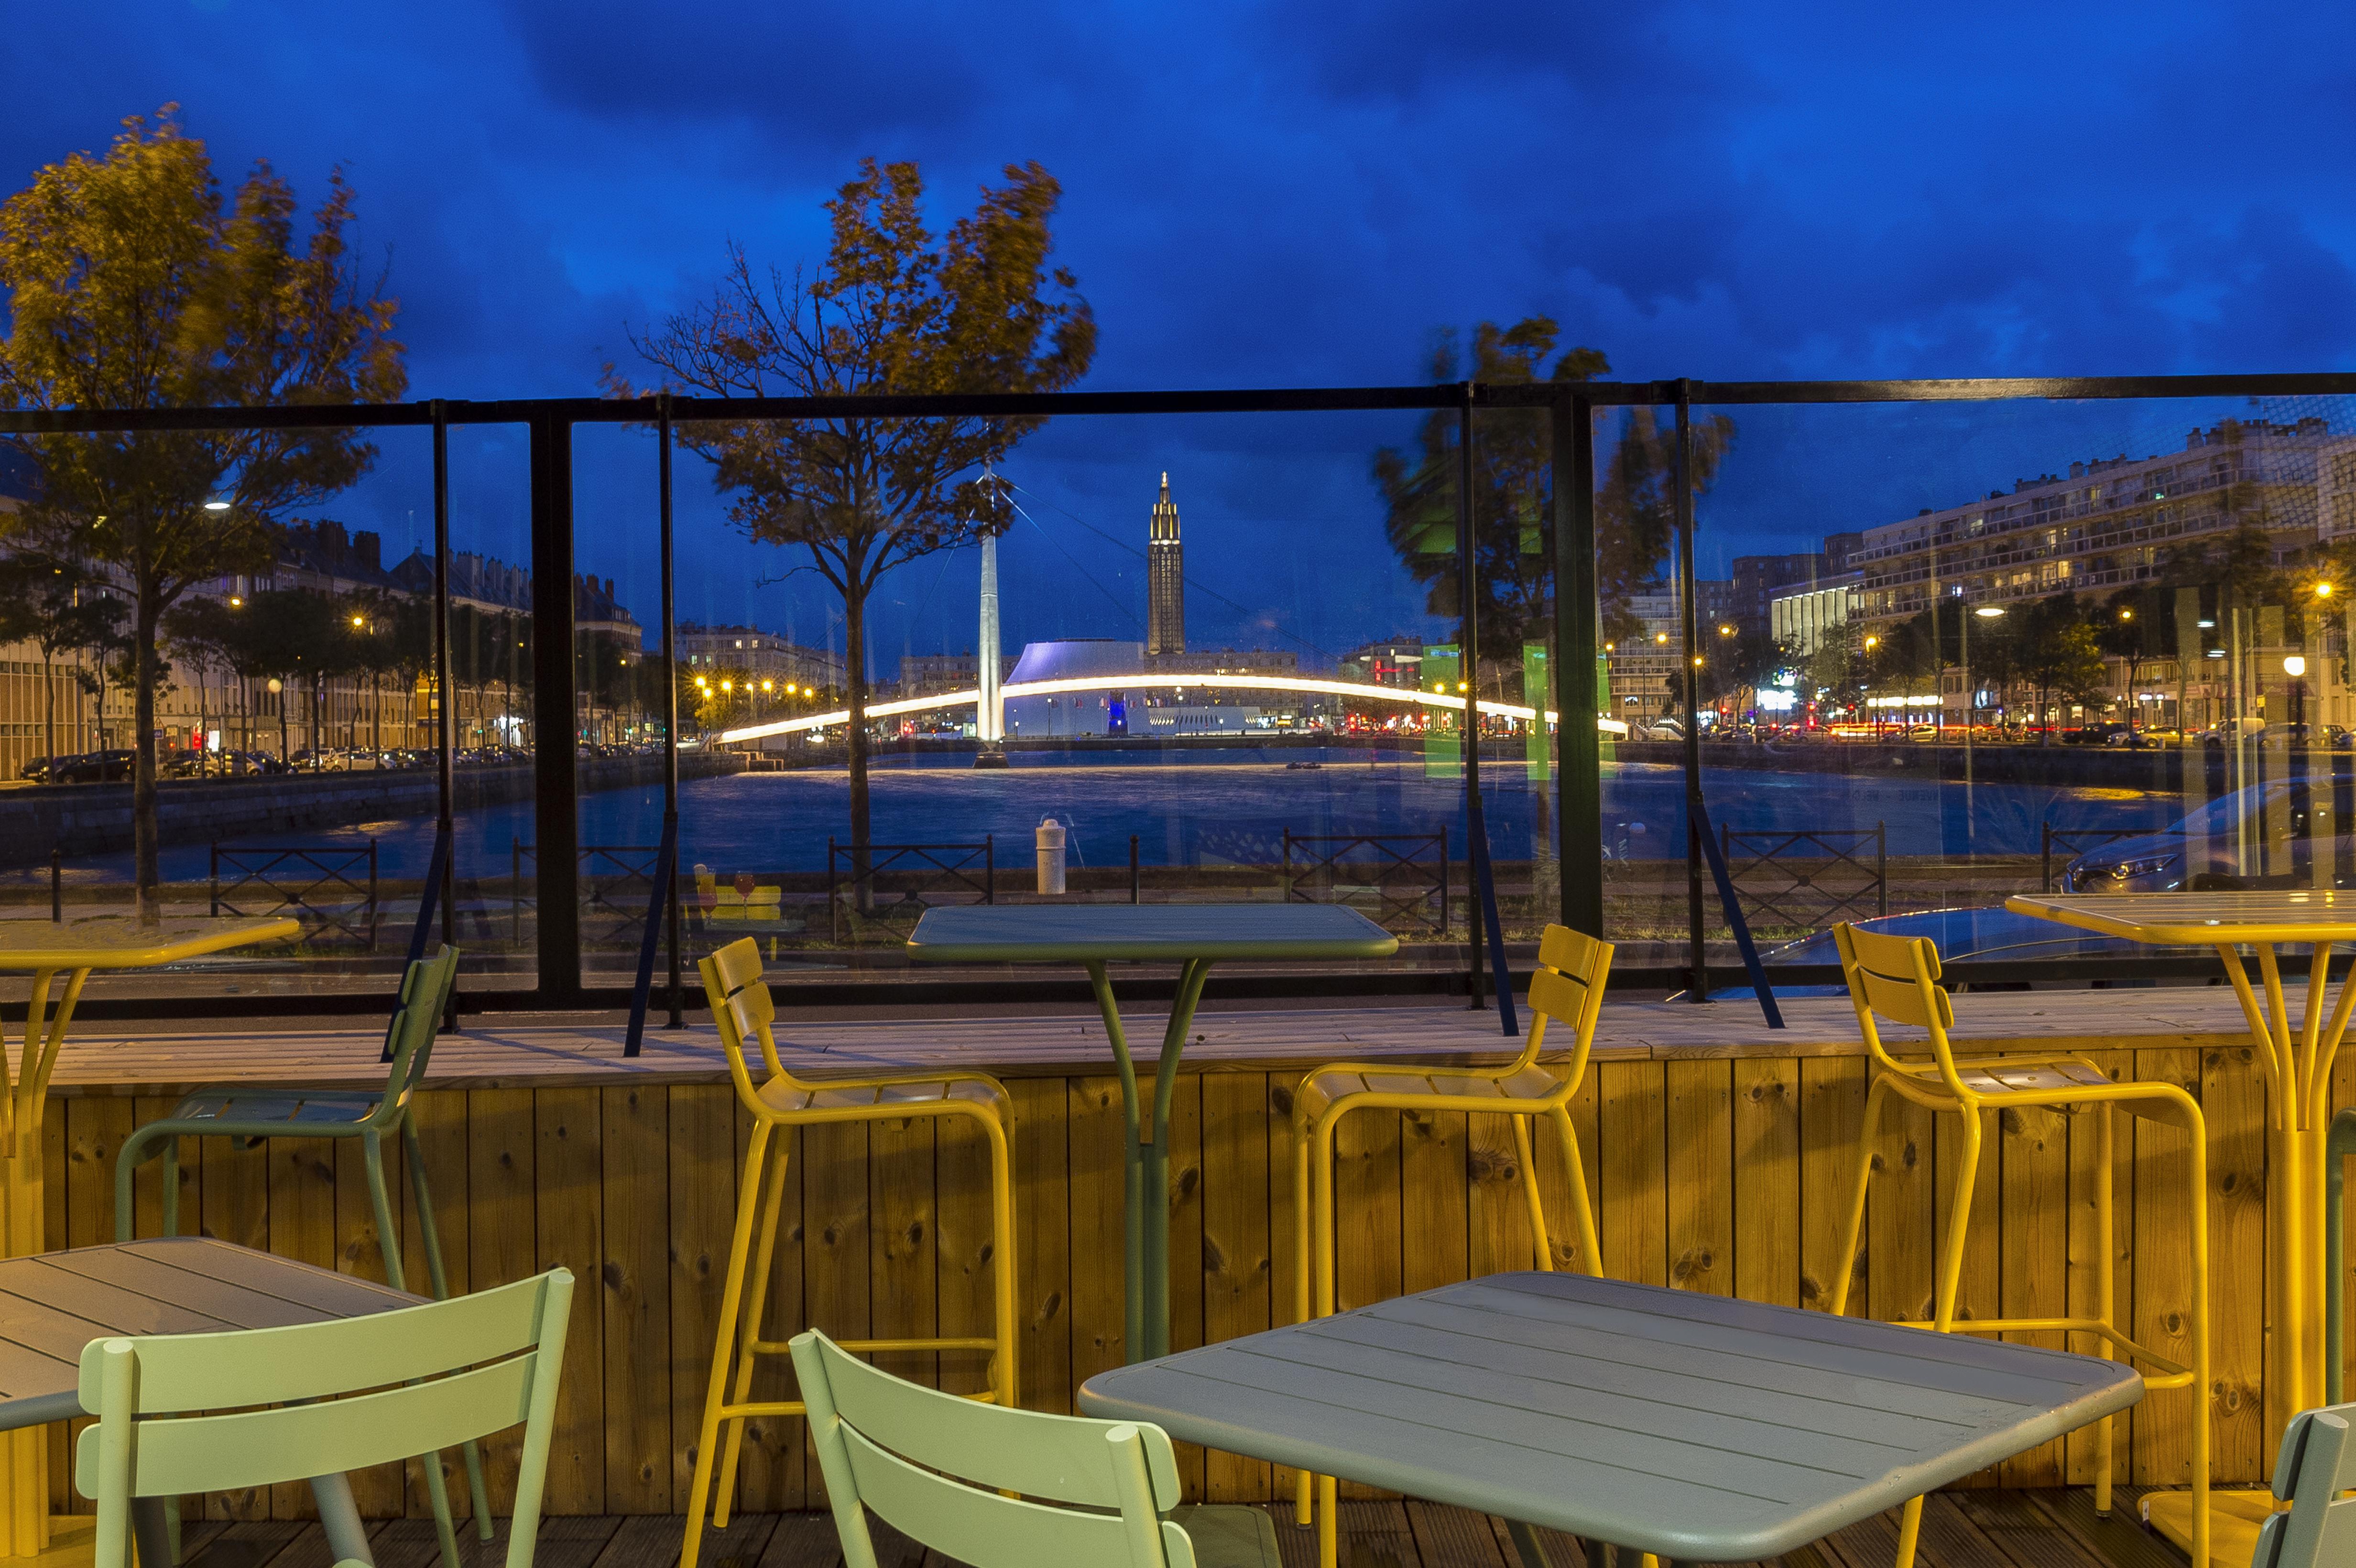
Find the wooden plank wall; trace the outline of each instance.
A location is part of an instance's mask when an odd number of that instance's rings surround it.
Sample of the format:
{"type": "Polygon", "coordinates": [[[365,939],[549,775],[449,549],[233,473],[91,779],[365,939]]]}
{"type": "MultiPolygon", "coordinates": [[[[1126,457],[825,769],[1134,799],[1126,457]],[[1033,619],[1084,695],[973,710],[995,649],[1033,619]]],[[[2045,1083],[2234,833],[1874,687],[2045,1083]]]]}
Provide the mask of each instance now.
{"type": "MultiPolygon", "coordinates": [[[[562,1263],[580,1278],[547,1502],[560,1514],[669,1513],[683,1509],[748,1124],[725,1086],[632,1086],[427,1093],[418,1113],[454,1285],[479,1288],[562,1263]]],[[[1607,1271],[1626,1278],[1814,1307],[1830,1305],[1846,1185],[1868,1081],[1859,1058],[1745,1056],[1599,1062],[1573,1112],[1607,1271]]],[[[843,1337],[988,1333],[991,1275],[985,1146],[976,1133],[923,1122],[827,1127],[787,1137],[786,1211],[770,1291],[773,1333],[810,1323],[843,1337]]],[[[2094,1118],[2057,1110],[1991,1117],[1975,1189],[1964,1314],[2091,1312],[2097,1268],[2113,1269],[2122,1315],[2153,1345],[2187,1344],[2182,1135],[2121,1118],[2115,1140],[2118,1218],[2111,1259],[2094,1255],[2094,1118]]],[[[1024,1403],[1067,1412],[1078,1382],[1122,1360],[1120,1106],[1113,1078],[1013,1080],[1024,1403]]],[[[1366,1113],[1346,1124],[1339,1142],[1339,1296],[1344,1307],[1533,1262],[1520,1160],[1509,1124],[1498,1117],[1366,1113]]],[[[1181,1076],[1173,1129],[1173,1344],[1183,1348],[1290,1321],[1296,1283],[1289,1073],[1216,1071],[1181,1076]]],[[[2209,1406],[2220,1482],[2262,1482],[2265,1093],[2249,1050],[2116,1051],[2105,1069],[2183,1083],[2209,1115],[2214,1371],[2209,1406]]],[[[356,1146],[284,1139],[244,1153],[218,1139],[185,1147],[183,1211],[212,1235],[379,1278],[382,1268],[356,1146]]],[[[1847,1310],[1889,1317],[1928,1312],[1936,1226],[1951,1207],[1956,1125],[1894,1105],[1874,1148],[1879,1173],[1847,1310]]],[[[53,1244],[110,1239],[113,1154],[133,1125],[166,1113],[169,1101],[91,1095],[54,1098],[48,1124],[48,1216],[53,1244]]],[[[2151,1486],[2185,1479],[2190,1397],[2166,1392],[2137,1407],[2115,1455],[2118,1478],[2151,1486]]],[[[819,1501],[798,1422],[761,1422],[747,1438],[742,1509],[795,1509],[819,1501]]],[[[1218,1501],[1280,1496],[1290,1477],[1257,1461],[1187,1449],[1182,1460],[1190,1493],[1218,1501]]],[[[2015,1487],[2089,1480],[2094,1445],[2082,1434],[1977,1477],[2015,1487]]],[[[1563,1150],[1542,1125],[1534,1144],[1558,1261],[1576,1261],[1563,1150]]],[[[240,1519],[305,1517],[310,1498],[300,1486],[208,1500],[210,1510],[240,1519]]],[[[388,1471],[360,1478],[360,1505],[375,1516],[423,1511],[422,1481],[388,1471]]],[[[978,1387],[979,1358],[902,1356],[893,1370],[952,1388],[978,1387]]],[[[495,1508],[511,1497],[512,1444],[491,1454],[495,1508]]],[[[424,1275],[417,1224],[396,1165],[413,1280],[424,1275]]],[[[160,1223],[154,1165],[137,1198],[142,1235],[160,1223]]],[[[66,1497],[63,1433],[50,1470],[57,1506],[88,1507],[66,1497]]],[[[2356,1098],[2356,1060],[2338,1068],[2338,1101],[2356,1098]]]]}

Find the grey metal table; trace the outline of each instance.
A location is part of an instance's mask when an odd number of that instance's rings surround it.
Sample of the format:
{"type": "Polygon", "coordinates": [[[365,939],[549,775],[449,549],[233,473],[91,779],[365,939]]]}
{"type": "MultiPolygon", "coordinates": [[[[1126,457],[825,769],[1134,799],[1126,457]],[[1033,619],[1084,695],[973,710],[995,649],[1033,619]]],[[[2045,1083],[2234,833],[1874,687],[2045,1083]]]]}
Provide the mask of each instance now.
{"type": "MultiPolygon", "coordinates": [[[[427,1299],[302,1263],[206,1238],[172,1236],[0,1260],[0,1431],[30,1427],[84,1414],[77,1391],[80,1356],[90,1340],[114,1336],[211,1332],[349,1318],[420,1304],[427,1299]]],[[[347,1478],[337,1473],[311,1480],[332,1557],[373,1563],[347,1478]]],[[[133,1522],[142,1563],[172,1563],[161,1499],[137,1505],[133,1522]]]]}
{"type": "Polygon", "coordinates": [[[1079,1391],[1079,1407],[1090,1416],[1151,1421],[1182,1440],[1502,1516],[1531,1568],[1546,1562],[1532,1525],[1684,1561],[1734,1562],[1772,1558],[2137,1402],[2143,1384],[2126,1362],[1563,1273],[1497,1275],[1097,1375],[1079,1391]]]}
{"type": "Polygon", "coordinates": [[[1347,906],[1301,903],[958,906],[927,911],[908,942],[911,958],[943,963],[1079,963],[1087,969],[1117,1061],[1126,1119],[1125,1241],[1125,1349],[1131,1362],[1167,1354],[1169,1346],[1168,1131],[1171,1101],[1183,1049],[1210,966],[1215,960],[1338,961],[1387,957],[1398,950],[1398,938],[1347,906]],[[1106,969],[1115,961],[1177,963],[1182,970],[1159,1059],[1151,1118],[1141,1112],[1136,1072],[1106,969]]]}

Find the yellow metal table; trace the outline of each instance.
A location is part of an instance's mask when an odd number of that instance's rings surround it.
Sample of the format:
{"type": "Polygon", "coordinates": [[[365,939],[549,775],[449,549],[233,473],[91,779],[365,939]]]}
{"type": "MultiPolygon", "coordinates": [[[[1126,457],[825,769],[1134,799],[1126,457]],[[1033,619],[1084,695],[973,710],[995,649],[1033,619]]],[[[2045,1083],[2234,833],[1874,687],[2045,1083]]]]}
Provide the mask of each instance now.
{"type": "MultiPolygon", "coordinates": [[[[2323,1343],[2323,1173],[2333,1061],[2356,1007],[2356,986],[2343,982],[2327,1018],[2324,1013],[2329,963],[2334,944],[2356,940],[2356,892],[2320,890],[2017,896],[2007,901],[2007,909],[2100,933],[2157,945],[2214,948],[2224,961],[2268,1080],[2268,1179],[2266,1428],[2269,1449],[2276,1445],[2292,1413],[2324,1403],[2325,1357],[2340,1351],[2323,1343]],[[2278,948],[2308,944],[2313,954],[2304,1008],[2295,1018],[2287,1007],[2279,969],[2278,948]],[[2265,993],[2262,1002],[2236,950],[2254,948],[2265,993]]],[[[2258,1524],[2271,1506],[2267,1492],[2212,1492],[2211,1562],[2241,1568],[2251,1561],[2258,1524]]],[[[2162,1491],[2146,1499],[2147,1518],[2180,1547],[2192,1539],[2190,1494],[2162,1491]]]]}
{"type": "MultiPolygon", "coordinates": [[[[5,1029],[0,1027],[0,1257],[22,1257],[43,1252],[42,1114],[49,1079],[81,990],[92,971],[157,966],[257,943],[294,937],[301,928],[293,918],[191,918],[143,921],[132,915],[91,915],[59,922],[30,919],[0,920],[0,971],[29,971],[31,984],[25,1028],[12,1061],[5,1029]],[[52,994],[60,973],[67,979],[52,1008],[52,994]]],[[[45,1432],[35,1428],[0,1434],[0,1556],[34,1557],[49,1542],[45,1432]]]]}

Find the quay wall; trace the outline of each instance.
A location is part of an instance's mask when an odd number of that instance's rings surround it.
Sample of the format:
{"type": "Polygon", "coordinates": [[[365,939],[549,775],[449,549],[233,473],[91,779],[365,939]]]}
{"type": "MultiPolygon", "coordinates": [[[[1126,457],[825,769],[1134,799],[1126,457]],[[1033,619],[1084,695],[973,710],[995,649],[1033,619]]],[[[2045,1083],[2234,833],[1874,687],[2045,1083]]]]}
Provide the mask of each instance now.
{"type": "MultiPolygon", "coordinates": [[[[165,781],[158,784],[158,830],[163,844],[198,843],[249,835],[344,827],[390,818],[430,816],[439,802],[436,773],[428,769],[165,781]]],[[[127,783],[26,787],[0,793],[0,868],[46,863],[54,848],[70,857],[118,851],[133,844],[132,786],[127,783]]],[[[520,765],[463,768],[455,774],[455,805],[460,810],[530,798],[534,789],[534,769],[520,765]]],[[[581,789],[590,792],[657,784],[662,775],[659,757],[584,758],[580,765],[581,789]]],[[[693,752],[680,756],[682,780],[741,772],[746,760],[738,753],[693,752]]]]}
{"type": "MultiPolygon", "coordinates": [[[[1858,741],[1824,741],[1778,745],[1705,743],[1700,753],[1704,769],[1887,777],[1897,775],[1961,784],[1968,777],[1978,784],[2124,788],[2174,794],[2205,783],[2207,795],[2223,794],[2227,787],[2227,755],[2222,748],[2175,747],[2143,749],[2062,744],[1974,746],[1858,741]]],[[[1607,760],[1681,768],[1685,751],[1677,741],[1619,741],[1606,746],[1607,760]]],[[[2319,773],[2348,771],[2356,762],[2347,753],[2319,750],[2308,755],[2309,771],[2319,773]]],[[[2266,751],[2265,765],[2269,773],[2286,765],[2280,747],[2266,751]]]]}

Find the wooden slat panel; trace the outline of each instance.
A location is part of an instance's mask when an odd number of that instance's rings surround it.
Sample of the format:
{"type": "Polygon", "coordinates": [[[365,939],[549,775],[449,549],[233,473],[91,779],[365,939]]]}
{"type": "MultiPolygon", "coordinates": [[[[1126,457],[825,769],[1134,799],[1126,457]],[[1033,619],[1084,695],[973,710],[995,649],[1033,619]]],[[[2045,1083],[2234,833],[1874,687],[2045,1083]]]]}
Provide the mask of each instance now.
{"type": "MultiPolygon", "coordinates": [[[[806,1324],[839,1339],[871,1337],[871,1192],[868,1170],[870,1127],[855,1122],[810,1126],[802,1130],[804,1229],[803,1281],[806,1324]]],[[[825,1492],[816,1461],[804,1453],[804,1492],[809,1506],[820,1506],[825,1492]]]]}
{"type": "Polygon", "coordinates": [[[1734,1295],[1733,1158],[1730,1061],[1708,1059],[1665,1062],[1668,1282],[1679,1287],[1722,1295],[1734,1295]]]}
{"type": "MultiPolygon", "coordinates": [[[[2001,1312],[2008,1317],[2055,1317],[2068,1315],[2069,1167],[2072,1122],[2083,1119],[2058,1107],[2019,1107],[1999,1112],[1993,1156],[1999,1163],[1999,1212],[1976,1215],[1978,1224],[2001,1227],[2001,1312]]],[[[2002,1484],[2010,1487],[2049,1487],[2062,1484],[2062,1445],[2058,1440],[2005,1463],[2000,1471],[2002,1484]]],[[[2068,1349],[2063,1334],[2033,1332],[2008,1335],[2011,1340],[2068,1349]]]]}
{"type": "MultiPolygon", "coordinates": [[[[1969,1200],[1964,1204],[1962,1245],[1964,1253],[1954,1307],[1956,1322],[1996,1317],[2001,1307],[2002,1217],[1997,1205],[2001,1174],[2001,1147],[1997,1112],[1983,1112],[1980,1116],[1980,1137],[1969,1200]]],[[[1960,1116],[1934,1115],[1933,1257],[1934,1273],[1958,1221],[1956,1204],[1965,1125],[1960,1116]]],[[[1988,1488],[1998,1483],[1998,1471],[1993,1466],[1955,1484],[1965,1488],[1988,1488]]]]}
{"type": "Polygon", "coordinates": [[[605,1508],[634,1513],[669,1511],[672,1488],[669,1236],[669,1160],[671,1144],[669,1089],[651,1085],[606,1088],[599,1092],[604,1218],[603,1304],[605,1508]]]}
{"type": "MultiPolygon", "coordinates": [[[[226,1138],[205,1138],[207,1179],[202,1185],[202,1233],[258,1251],[268,1249],[268,1147],[245,1151],[226,1138]]],[[[207,1517],[239,1521],[266,1520],[271,1503],[268,1491],[256,1489],[207,1496],[204,1505],[207,1517]]],[[[182,1211],[184,1229],[190,1215],[184,1205],[182,1211]]]]}
{"type": "MultiPolygon", "coordinates": [[[[473,1204],[469,1200],[468,1135],[469,1096],[455,1091],[415,1095],[411,1108],[423,1155],[448,1286],[454,1296],[469,1292],[473,1204]]],[[[338,1146],[337,1186],[338,1268],[380,1282],[385,1277],[358,1145],[349,1139],[338,1146]]],[[[401,1249],[408,1287],[421,1295],[431,1292],[431,1276],[422,1218],[409,1187],[404,1152],[397,1141],[385,1145],[385,1171],[402,1231],[401,1249]]],[[[455,1518],[472,1519],[472,1503],[459,1453],[444,1454],[445,1482],[455,1518]]],[[[412,1465],[413,1477],[391,1478],[388,1483],[405,1491],[412,1516],[423,1517],[431,1511],[421,1465],[412,1465]]],[[[363,1480],[354,1477],[356,1500],[363,1480]]],[[[490,1467],[486,1476],[498,1476],[499,1467],[490,1467]]],[[[489,1481],[495,1499],[498,1483],[489,1481]]]]}
{"type": "MultiPolygon", "coordinates": [[[[1469,1220],[1470,1205],[1467,1117],[1462,1113],[1410,1111],[1402,1115],[1400,1130],[1401,1289],[1410,1294],[1469,1278],[1469,1220]]],[[[1550,1219],[1560,1221],[1564,1212],[1557,1208],[1550,1219]]]]}
{"type": "Polygon", "coordinates": [[[1882,1320],[1921,1320],[1931,1317],[1934,1277],[1933,1222],[1935,1211],[1936,1134],[1933,1114],[1894,1095],[1886,1096],[1875,1148],[1877,1162],[1869,1190],[1868,1239],[1871,1265],[1869,1279],[1872,1316],[1882,1320]]]}
{"type": "Polygon", "coordinates": [[[1071,1409],[1073,1295],[1068,1138],[1069,1089],[1062,1080],[1026,1080],[1008,1084],[1014,1109],[1013,1163],[1016,1198],[1017,1309],[1021,1337],[1022,1400],[1024,1407],[1068,1414],[1071,1409]]]}
{"type": "MultiPolygon", "coordinates": [[[[2190,1361],[2191,1349],[2188,1308],[2192,1296],[2189,1249],[2179,1216],[2196,1197],[2190,1186],[2189,1139],[2185,1132],[2147,1120],[2124,1121],[2122,1131],[2132,1129],[2136,1162],[2134,1335],[2141,1342],[2183,1364],[2190,1361]]],[[[2155,1393],[2134,1411],[2134,1478],[2141,1485],[2182,1486],[2190,1482],[2190,1424],[2196,1408],[2207,1410],[2206,1390],[2155,1393]]],[[[2139,1051],[2135,1053],[2135,1077],[2175,1083],[2200,1096],[2200,1053],[2189,1051],[2139,1051]]],[[[2218,1129],[2210,1128],[2211,1147],[2218,1142],[2218,1129]]]]}
{"type": "MultiPolygon", "coordinates": [[[[461,1192],[437,1196],[437,1206],[445,1217],[460,1208],[466,1212],[465,1255],[469,1285],[477,1290],[510,1283],[537,1272],[540,1253],[537,1197],[539,1141],[532,1092],[501,1089],[466,1093],[466,1179],[461,1192]]],[[[491,1506],[496,1515],[511,1514],[521,1429],[487,1439],[483,1446],[491,1506]]],[[[594,1288],[578,1283],[568,1330],[567,1370],[572,1370],[584,1318],[594,1318],[586,1303],[596,1298],[594,1288]]],[[[423,1487],[413,1480],[410,1491],[412,1517],[423,1510],[423,1487]]]]}
{"type": "MultiPolygon", "coordinates": [[[[337,1149],[332,1142],[304,1138],[273,1138],[263,1147],[267,1158],[268,1214],[271,1252],[320,1267],[334,1268],[336,1262],[337,1149]]],[[[306,1483],[282,1483],[269,1488],[271,1516],[280,1520],[316,1518],[316,1506],[306,1483]]]]}
{"type": "Polygon", "coordinates": [[[568,1267],[577,1280],[555,1427],[547,1470],[546,1508],[552,1513],[601,1514],[606,1508],[604,1402],[605,1296],[609,1287],[601,1189],[605,1167],[599,1091],[589,1089],[542,1090],[534,1094],[536,1268],[568,1267]]]}
{"type": "MultiPolygon", "coordinates": [[[[2085,1110],[2069,1119],[2068,1294],[2071,1316],[2098,1317],[2099,1284],[2104,1270],[2110,1272],[2115,1317],[2132,1334],[2136,1302],[2134,1263],[2136,1230],[2135,1122],[2114,1109],[2112,1168],[2114,1222],[2110,1255],[2104,1258],[2099,1246],[2095,1207],[2099,1123],[2095,1114],[2085,1110]]],[[[2064,1477],[2069,1485],[2090,1485],[2094,1477],[2098,1432],[2089,1427],[2064,1438],[2064,1477]]],[[[2133,1425],[2140,1411],[2114,1420],[2114,1483],[2122,1485],[2131,1478],[2133,1425]]],[[[2089,1052],[2087,1060],[2114,1080],[2126,1078],[2136,1069],[2132,1051],[2089,1052]]],[[[2082,1353],[2098,1353],[2102,1348],[2090,1340],[2069,1347],[2082,1353]]]]}
{"type": "MultiPolygon", "coordinates": [[[[1197,1348],[1203,1343],[1205,1275],[1203,1184],[1204,1177],[1202,1076],[1183,1073],[1174,1086],[1171,1110],[1169,1236],[1171,1296],[1170,1342],[1173,1352],[1197,1348]]],[[[1177,1461],[1185,1500],[1193,1504],[1203,1499],[1205,1452],[1198,1445],[1177,1444],[1177,1461]]]]}
{"type": "MultiPolygon", "coordinates": [[[[1535,1266],[1534,1246],[1523,1184],[1532,1177],[1521,1168],[1510,1117],[1472,1114],[1465,1118],[1465,1158],[1467,1176],[1467,1278],[1535,1266]]],[[[1549,1212],[1550,1228],[1555,1228],[1554,1214],[1567,1211],[1549,1212]]]]}
{"type": "MultiPolygon", "coordinates": [[[[1801,1061],[1801,1306],[1828,1310],[1834,1298],[1849,1190],[1858,1154],[1868,1082],[1868,1063],[1855,1059],[1813,1059],[1801,1061]]],[[[1870,1313],[1869,1254],[1860,1248],[1846,1297],[1846,1310],[1854,1316],[1870,1313]]]]}
{"type": "Polygon", "coordinates": [[[669,1309],[665,1373],[668,1383],[669,1486],[674,1508],[686,1509],[734,1223],[735,1094],[729,1088],[681,1085],[667,1090],[669,1136],[669,1309]]]}
{"type": "MultiPolygon", "coordinates": [[[[1271,1327],[1299,1320],[1302,1313],[1304,1278],[1301,1260],[1307,1255],[1304,1243],[1308,1198],[1306,1184],[1296,1168],[1296,1147],[1292,1115],[1301,1073],[1274,1071],[1267,1075],[1267,1141],[1269,1177],[1271,1327]]],[[[1273,1497],[1287,1499],[1294,1497],[1299,1473],[1286,1467],[1270,1467],[1273,1497]]]]}
{"type": "MultiPolygon", "coordinates": [[[[995,1332],[994,1289],[1000,1264],[991,1252],[990,1145],[981,1123],[970,1117],[961,1116],[937,1120],[934,1131],[937,1331],[944,1338],[988,1337],[995,1332]]],[[[989,1357],[968,1351],[939,1356],[938,1386],[958,1392],[978,1392],[989,1386],[989,1357]]]]}
{"type": "Polygon", "coordinates": [[[1097,1372],[1126,1362],[1123,1264],[1124,1206],[1124,1127],[1119,1083],[1110,1077],[1068,1080],[1069,1238],[1072,1272],[1070,1385],[1075,1389],[1097,1372]]]}
{"type": "Polygon", "coordinates": [[[1794,1307],[1800,1305],[1801,1167],[1800,1061],[1761,1058],[1738,1060],[1732,1064],[1731,1104],[1733,1150],[1734,1294],[1745,1298],[1794,1307]]]}
{"type": "MultiPolygon", "coordinates": [[[[1263,1075],[1214,1074],[1202,1077],[1203,1264],[1204,1339],[1214,1343],[1275,1327],[1272,1306],[1270,1153],[1271,1136],[1268,1079],[1263,1075]]],[[[1271,1495],[1269,1465],[1214,1449],[1205,1456],[1205,1500],[1215,1502],[1256,1500],[1271,1495]]],[[[1290,1168],[1280,1165],[1279,1179],[1289,1185],[1290,1168]]]]}
{"type": "MultiPolygon", "coordinates": [[[[2266,1278],[2266,1093],[2254,1047],[2242,1046],[2201,1052],[2201,1101],[2208,1128],[2209,1306],[2212,1364],[2209,1404],[2212,1466],[2221,1473],[2244,1474],[2263,1471],[2272,1459],[2265,1444],[2264,1389],[2265,1324],[2259,1314],[2237,1309],[2250,1281],[2266,1278]]],[[[2320,1203],[2319,1192],[2308,1195],[2309,1203],[2320,1203]]],[[[2280,1413],[2285,1422],[2294,1412],[2285,1407],[2280,1413]]]]}
{"type": "MultiPolygon", "coordinates": [[[[871,1331],[875,1338],[930,1338],[937,1335],[934,1124],[927,1118],[869,1122],[868,1205],[874,1221],[871,1235],[871,1331]]],[[[873,1364],[894,1374],[932,1387],[938,1380],[938,1356],[931,1352],[900,1352],[874,1356],[873,1364]]]]}
{"type": "Polygon", "coordinates": [[[1657,1285],[1668,1283],[1664,1066],[1649,1062],[1607,1062],[1600,1065],[1599,1232],[1609,1276],[1657,1285]]]}

